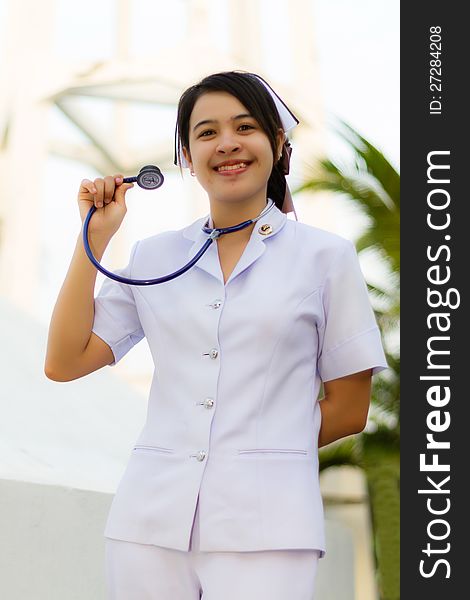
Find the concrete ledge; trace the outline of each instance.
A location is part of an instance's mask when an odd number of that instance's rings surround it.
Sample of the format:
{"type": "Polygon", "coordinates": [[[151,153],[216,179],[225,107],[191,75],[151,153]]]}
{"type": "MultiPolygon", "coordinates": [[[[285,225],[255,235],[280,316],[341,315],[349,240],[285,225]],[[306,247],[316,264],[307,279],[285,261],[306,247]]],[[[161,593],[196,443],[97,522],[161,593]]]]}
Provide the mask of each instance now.
{"type": "Polygon", "coordinates": [[[110,494],[56,486],[6,480],[0,480],[0,529],[2,533],[0,545],[0,597],[10,600],[96,600],[105,598],[104,571],[104,541],[102,533],[112,497],[110,494]]]}

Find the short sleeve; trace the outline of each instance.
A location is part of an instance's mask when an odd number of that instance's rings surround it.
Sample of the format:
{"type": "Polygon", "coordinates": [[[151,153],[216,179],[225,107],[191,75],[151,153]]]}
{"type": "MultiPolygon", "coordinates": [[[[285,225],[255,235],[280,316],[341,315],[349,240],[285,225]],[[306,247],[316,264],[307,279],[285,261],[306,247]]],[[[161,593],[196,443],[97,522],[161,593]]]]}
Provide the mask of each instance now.
{"type": "MultiPolygon", "coordinates": [[[[143,338],[144,334],[136,307],[134,295],[131,286],[106,278],[103,283],[94,301],[94,319],[92,331],[109,345],[114,355],[114,360],[109,366],[113,366],[135,345],[143,338]]],[[[113,272],[126,277],[131,277],[132,266],[139,241],[132,246],[129,264],[124,268],[113,272]]]]}
{"type": "Polygon", "coordinates": [[[373,376],[388,367],[382,343],[381,336],[370,301],[367,286],[362,273],[355,247],[349,240],[345,240],[345,244],[339,255],[328,270],[321,292],[324,319],[318,330],[319,338],[318,369],[322,382],[342,377],[371,368],[373,376]]]}

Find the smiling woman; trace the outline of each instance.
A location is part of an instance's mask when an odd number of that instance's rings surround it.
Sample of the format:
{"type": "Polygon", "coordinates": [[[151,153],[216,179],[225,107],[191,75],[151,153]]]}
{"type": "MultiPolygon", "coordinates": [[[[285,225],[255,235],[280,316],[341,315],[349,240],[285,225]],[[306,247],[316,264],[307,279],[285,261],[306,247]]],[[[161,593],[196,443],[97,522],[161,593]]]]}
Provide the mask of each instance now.
{"type": "MultiPolygon", "coordinates": [[[[298,121],[260,76],[240,71],[212,74],[183,93],[178,106],[175,161],[192,171],[207,194],[210,213],[181,230],[158,234],[135,243],[123,275],[141,279],[174,271],[197,253],[217,228],[228,228],[187,272],[158,286],[128,286],[107,278],[95,299],[93,293],[95,273],[79,243],[52,316],[45,374],[63,382],[116,363],[145,336],[156,364],[147,417],[113,501],[105,529],[109,599],[169,598],[176,600],[218,599],[257,600],[314,599],[316,565],[325,552],[323,509],[318,476],[318,447],[362,430],[367,419],[371,377],[387,367],[380,336],[353,244],[342,237],[288,218],[286,214],[293,208],[286,180],[291,149],[286,134],[298,121]],[[317,399],[323,381],[326,396],[317,399]]],[[[94,203],[105,203],[96,211],[97,221],[90,241],[100,256],[124,217],[126,185],[118,175],[81,183],[78,201],[83,218],[94,203]]]]}

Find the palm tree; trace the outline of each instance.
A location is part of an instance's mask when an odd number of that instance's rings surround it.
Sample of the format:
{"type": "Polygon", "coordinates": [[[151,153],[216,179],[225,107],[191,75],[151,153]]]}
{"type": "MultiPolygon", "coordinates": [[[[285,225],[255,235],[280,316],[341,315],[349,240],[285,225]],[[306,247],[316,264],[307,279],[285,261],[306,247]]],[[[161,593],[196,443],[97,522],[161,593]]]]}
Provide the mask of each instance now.
{"type": "Polygon", "coordinates": [[[400,176],[381,152],[344,121],[339,121],[340,127],[336,130],[352,152],[352,160],[341,164],[326,157],[318,160],[308,181],[293,191],[330,191],[342,195],[367,217],[367,225],[356,243],[357,253],[372,252],[379,258],[389,278],[387,286],[368,283],[371,299],[384,340],[385,351],[390,368],[373,379],[372,400],[368,428],[359,435],[347,438],[320,450],[320,470],[342,465],[352,465],[363,469],[366,476],[374,534],[374,549],[381,600],[399,600],[399,466],[400,404],[399,387],[400,365],[399,351],[391,348],[397,336],[399,321],[399,281],[400,261],[399,238],[400,200],[400,176]]]}

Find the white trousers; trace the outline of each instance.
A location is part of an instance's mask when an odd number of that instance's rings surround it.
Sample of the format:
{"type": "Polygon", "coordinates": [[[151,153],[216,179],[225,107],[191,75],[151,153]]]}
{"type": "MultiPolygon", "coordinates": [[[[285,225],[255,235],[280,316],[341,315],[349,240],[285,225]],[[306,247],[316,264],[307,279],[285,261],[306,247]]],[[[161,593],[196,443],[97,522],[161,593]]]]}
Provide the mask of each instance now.
{"type": "Polygon", "coordinates": [[[193,527],[189,552],[105,538],[105,560],[108,600],[314,600],[314,587],[319,551],[315,550],[279,550],[236,552],[199,552],[199,511],[197,506],[193,527]]]}

